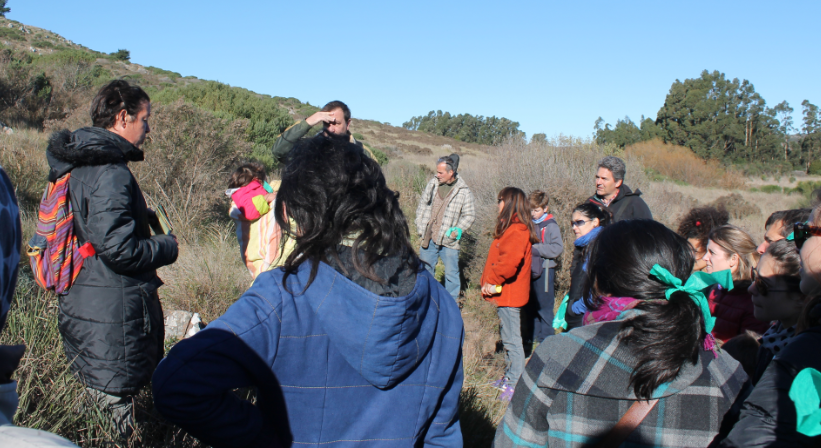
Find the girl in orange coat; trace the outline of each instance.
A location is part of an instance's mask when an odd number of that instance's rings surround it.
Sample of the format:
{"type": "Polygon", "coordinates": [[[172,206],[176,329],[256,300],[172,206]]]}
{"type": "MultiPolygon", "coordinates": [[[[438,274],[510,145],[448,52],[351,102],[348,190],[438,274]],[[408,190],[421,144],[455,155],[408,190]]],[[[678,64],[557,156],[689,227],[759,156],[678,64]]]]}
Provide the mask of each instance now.
{"type": "Polygon", "coordinates": [[[531,244],[539,241],[530,218],[529,207],[525,193],[520,189],[513,187],[506,187],[497,195],[499,214],[494,236],[481,280],[483,298],[495,302],[500,320],[500,332],[505,351],[506,368],[504,377],[493,384],[502,390],[499,399],[510,401],[513,390],[524,369],[524,353],[520,327],[520,311],[528,302],[530,290],[531,244]]]}

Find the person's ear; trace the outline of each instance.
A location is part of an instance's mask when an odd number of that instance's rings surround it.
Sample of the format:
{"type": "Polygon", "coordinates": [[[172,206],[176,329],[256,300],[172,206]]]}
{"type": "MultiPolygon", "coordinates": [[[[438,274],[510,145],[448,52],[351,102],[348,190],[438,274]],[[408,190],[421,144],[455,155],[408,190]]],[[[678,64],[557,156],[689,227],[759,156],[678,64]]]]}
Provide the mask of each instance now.
{"type": "Polygon", "coordinates": [[[620,188],[621,187],[623,183],[623,179],[619,179],[621,180],[616,180],[615,183],[616,188],[620,188]]]}
{"type": "Polygon", "coordinates": [[[736,267],[739,263],[739,255],[735,253],[734,253],[730,256],[729,263],[731,269],[736,267]]]}
{"type": "Polygon", "coordinates": [[[600,225],[600,220],[598,218],[594,218],[590,221],[594,224],[595,227],[599,227],[600,225]]]}
{"type": "Polygon", "coordinates": [[[127,109],[121,109],[115,116],[115,121],[114,126],[115,128],[119,127],[124,128],[126,124],[128,121],[128,114],[126,110],[127,109]]]}

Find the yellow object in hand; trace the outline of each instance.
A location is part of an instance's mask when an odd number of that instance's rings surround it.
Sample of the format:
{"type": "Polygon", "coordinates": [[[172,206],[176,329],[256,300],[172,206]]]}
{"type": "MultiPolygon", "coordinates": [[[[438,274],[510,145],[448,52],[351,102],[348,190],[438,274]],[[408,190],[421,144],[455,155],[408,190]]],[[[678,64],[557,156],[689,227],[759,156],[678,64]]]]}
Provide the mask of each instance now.
{"type": "Polygon", "coordinates": [[[502,289],[502,286],[501,285],[497,285],[496,284],[495,289],[497,293],[501,293],[502,289]]]}

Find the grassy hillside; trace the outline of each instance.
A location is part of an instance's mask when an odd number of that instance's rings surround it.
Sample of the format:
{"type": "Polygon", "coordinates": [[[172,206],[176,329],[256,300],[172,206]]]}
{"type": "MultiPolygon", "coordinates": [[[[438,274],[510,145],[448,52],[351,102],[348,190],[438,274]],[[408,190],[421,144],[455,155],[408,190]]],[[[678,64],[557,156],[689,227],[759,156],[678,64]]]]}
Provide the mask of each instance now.
{"type": "MultiPolygon", "coordinates": [[[[98,86],[113,78],[124,78],[140,85],[148,91],[155,103],[166,104],[182,99],[227,120],[247,120],[245,140],[254,145],[250,156],[268,162],[266,154],[278,134],[294,122],[303,119],[318,110],[317,106],[302,102],[297,99],[258,94],[249,90],[213,81],[207,81],[151,66],[144,66],[119,59],[116,53],[110,55],[92,50],[49,31],[0,17],[0,59],[17,65],[12,76],[22,83],[21,89],[33,94],[31,87],[40,75],[40,83],[50,83],[49,101],[39,98],[38,106],[46,112],[36,116],[19,112],[20,105],[4,110],[0,105],[0,120],[13,127],[53,128],[60,125],[75,127],[85,124],[88,101],[98,86]],[[83,76],[72,78],[67,72],[82,72],[83,76]]],[[[487,146],[467,143],[392,126],[376,121],[354,118],[351,129],[357,138],[387,154],[391,158],[401,159],[407,155],[433,157],[451,152],[463,154],[480,154],[487,151],[487,146]]],[[[351,103],[352,110],[356,112],[356,103],[351,103]]]]}

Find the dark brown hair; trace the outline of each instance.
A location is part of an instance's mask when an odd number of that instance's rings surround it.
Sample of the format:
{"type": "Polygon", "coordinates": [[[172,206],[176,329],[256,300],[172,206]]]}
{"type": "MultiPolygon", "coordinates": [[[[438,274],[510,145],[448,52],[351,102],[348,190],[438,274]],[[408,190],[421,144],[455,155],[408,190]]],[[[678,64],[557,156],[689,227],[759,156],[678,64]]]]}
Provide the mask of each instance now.
{"type": "Polygon", "coordinates": [[[521,189],[514,187],[506,187],[498,193],[497,200],[505,202],[502,210],[499,214],[497,224],[495,228],[494,238],[499,239],[509,227],[515,222],[514,217],[529,229],[531,243],[535,244],[540,242],[532,222],[525,194],[521,189]]]}
{"type": "Polygon", "coordinates": [[[351,246],[351,260],[357,272],[368,279],[385,284],[390,280],[378,277],[374,267],[377,261],[385,257],[396,256],[416,272],[422,267],[410,240],[409,228],[398,202],[398,194],[389,188],[379,164],[365,154],[362,148],[349,142],[346,137],[324,137],[299,141],[292,152],[293,156],[283,169],[281,183],[274,207],[274,215],[285,236],[295,240],[295,247],[284,263],[284,287],[288,291],[287,280],[305,261],[311,265],[311,272],[305,288],[311,284],[316,276],[320,262],[328,262],[329,256],[339,258],[335,248],[346,238],[356,238],[351,246]],[[292,219],[297,228],[290,228],[292,219]]]}
{"type": "Polygon", "coordinates": [[[729,213],[725,208],[705,207],[698,207],[690,210],[680,221],[677,233],[685,238],[697,240],[700,246],[700,254],[705,253],[710,232],[716,228],[728,224],[729,220],[729,213]]]}
{"type": "Polygon", "coordinates": [[[240,188],[246,186],[254,180],[258,180],[260,183],[266,181],[266,175],[264,166],[260,163],[256,162],[252,162],[241,165],[233,172],[229,181],[228,188],[240,188]]]}
{"type": "Polygon", "coordinates": [[[340,101],[331,101],[324,106],[321,110],[323,112],[330,112],[338,108],[343,111],[344,118],[347,123],[351,118],[351,112],[347,105],[340,101]]]}
{"type": "Polygon", "coordinates": [[[695,259],[686,240],[655,220],[627,220],[614,223],[603,228],[592,244],[588,265],[588,275],[582,292],[587,309],[598,309],[603,303],[601,296],[630,297],[643,301],[634,308],[645,312],[621,323],[620,335],[636,357],[637,364],[631,376],[630,385],[639,399],[649,400],[658,387],[676,378],[686,363],[696,364],[706,334],[703,317],[699,306],[683,291],[675,291],[664,301],[669,286],[649,274],[654,265],[659,264],[684,283],[690,277],[695,259]]]}
{"type": "Polygon", "coordinates": [[[544,208],[548,206],[549,202],[549,198],[548,194],[540,190],[535,190],[528,195],[528,200],[531,210],[537,208],[544,208]]]}
{"type": "Polygon", "coordinates": [[[150,99],[146,92],[138,86],[133,86],[124,80],[114,80],[102,87],[93,99],[90,113],[93,126],[108,129],[114,126],[116,119],[116,115],[124,108],[129,116],[134,117],[139,113],[144,103],[150,103],[150,99]]]}

